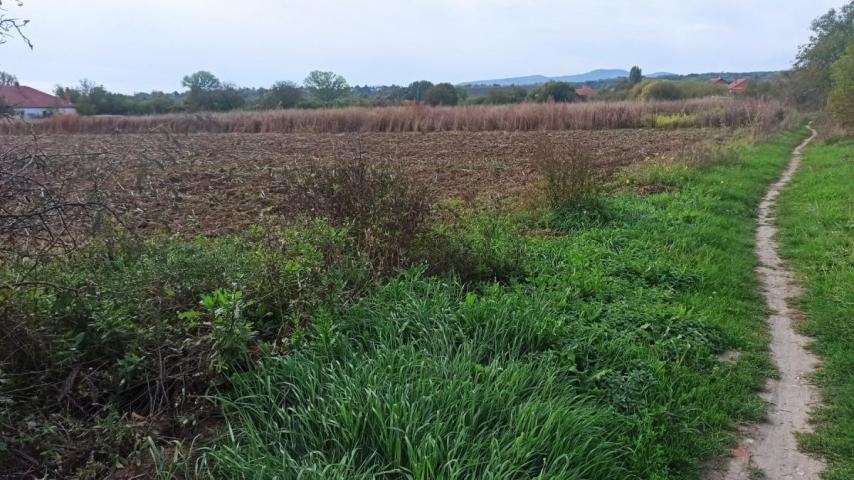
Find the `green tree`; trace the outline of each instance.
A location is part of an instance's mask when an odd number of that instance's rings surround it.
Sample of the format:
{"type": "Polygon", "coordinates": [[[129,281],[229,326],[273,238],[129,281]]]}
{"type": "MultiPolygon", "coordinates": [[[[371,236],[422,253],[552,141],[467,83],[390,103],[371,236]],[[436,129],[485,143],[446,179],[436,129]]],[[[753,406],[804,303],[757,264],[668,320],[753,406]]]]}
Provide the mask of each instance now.
{"type": "Polygon", "coordinates": [[[837,10],[832,8],[825,14],[813,21],[811,27],[813,33],[808,43],[801,46],[796,58],[795,67],[792,77],[793,86],[791,90],[795,96],[794,100],[799,104],[818,108],[824,105],[832,83],[830,67],[844,55],[848,46],[854,39],[854,0],[837,10]]]}
{"type": "Polygon", "coordinates": [[[674,82],[665,80],[656,80],[643,84],[639,94],[640,98],[644,100],[677,100],[682,98],[682,93],[678,86],[674,82]]]}
{"type": "Polygon", "coordinates": [[[17,77],[14,75],[0,70],[0,86],[8,86],[17,85],[18,81],[17,77]]]}
{"type": "Polygon", "coordinates": [[[284,81],[279,81],[272,86],[264,95],[261,103],[264,108],[293,108],[302,100],[302,91],[297,85],[292,82],[284,81]]]}
{"type": "Polygon", "coordinates": [[[222,82],[214,75],[207,71],[198,71],[184,77],[181,85],[193,91],[193,90],[200,91],[210,91],[222,88],[222,82]]]}
{"type": "Polygon", "coordinates": [[[844,55],[833,64],[831,68],[831,78],[832,86],[828,100],[828,109],[837,121],[846,128],[854,127],[854,42],[851,42],[846,50],[844,55]]]}
{"type": "Polygon", "coordinates": [[[630,85],[635,85],[639,83],[642,79],[642,70],[638,66],[634,66],[630,69],[629,76],[629,81],[630,85]]]}
{"type": "Polygon", "coordinates": [[[316,100],[328,105],[346,96],[350,93],[350,88],[345,78],[342,76],[330,71],[316,71],[311,72],[304,81],[304,86],[312,95],[316,100]]]}
{"type": "Polygon", "coordinates": [[[459,101],[459,93],[454,85],[447,83],[439,83],[428,89],[424,96],[424,101],[428,104],[433,106],[442,105],[457,105],[459,101]]]}
{"type": "Polygon", "coordinates": [[[424,101],[428,90],[430,90],[434,85],[433,83],[427,80],[419,80],[421,81],[416,81],[409,84],[405,98],[412,101],[420,102],[424,101]]]}
{"type": "Polygon", "coordinates": [[[550,101],[559,102],[573,102],[578,100],[574,84],[568,82],[554,81],[549,81],[531,93],[530,97],[533,101],[540,102],[546,102],[550,101]]]}

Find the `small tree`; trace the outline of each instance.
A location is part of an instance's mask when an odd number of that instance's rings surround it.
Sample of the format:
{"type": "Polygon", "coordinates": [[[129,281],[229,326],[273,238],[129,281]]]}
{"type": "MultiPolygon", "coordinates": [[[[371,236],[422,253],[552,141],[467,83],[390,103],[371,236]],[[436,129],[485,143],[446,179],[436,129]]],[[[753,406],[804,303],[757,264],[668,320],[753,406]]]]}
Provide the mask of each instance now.
{"type": "Polygon", "coordinates": [[[554,81],[550,81],[537,88],[531,95],[531,99],[538,102],[545,102],[549,101],[560,102],[575,102],[578,98],[576,93],[574,84],[568,82],[554,81]]]}
{"type": "Polygon", "coordinates": [[[17,85],[18,81],[17,77],[14,75],[6,72],[0,71],[0,86],[8,86],[17,85]]]}
{"type": "Polygon", "coordinates": [[[292,108],[296,106],[302,98],[302,91],[297,85],[292,82],[286,81],[279,81],[272,86],[264,95],[262,101],[262,105],[266,108],[292,108]]]}
{"type": "Polygon", "coordinates": [[[304,81],[305,88],[309,90],[314,98],[325,104],[330,104],[350,93],[350,87],[344,77],[333,72],[329,71],[316,71],[311,72],[304,81]]]}
{"type": "Polygon", "coordinates": [[[629,81],[630,85],[634,85],[639,84],[642,79],[642,70],[637,66],[633,66],[630,71],[629,76],[629,81]]]}
{"type": "Polygon", "coordinates": [[[453,85],[449,83],[440,83],[430,88],[426,93],[423,100],[428,104],[433,106],[442,105],[457,105],[459,101],[459,93],[453,85]]]}

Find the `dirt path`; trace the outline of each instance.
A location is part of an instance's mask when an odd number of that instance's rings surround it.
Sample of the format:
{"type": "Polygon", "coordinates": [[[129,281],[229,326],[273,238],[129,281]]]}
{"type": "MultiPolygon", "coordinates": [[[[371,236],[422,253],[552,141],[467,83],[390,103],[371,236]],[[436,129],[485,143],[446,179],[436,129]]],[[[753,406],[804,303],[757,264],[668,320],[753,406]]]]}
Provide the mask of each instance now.
{"type": "Polygon", "coordinates": [[[759,206],[756,252],[760,262],[757,272],[770,315],[768,320],[771,333],[771,351],[774,362],[779,371],[779,378],[768,381],[762,396],[770,404],[767,422],[746,429],[744,438],[725,467],[709,476],[709,480],[737,480],[759,478],[774,480],[800,479],[817,480],[824,467],[823,462],[798,451],[795,433],[810,431],[809,413],[819,399],[818,393],[808,379],[818,365],[818,359],[806,349],[810,340],[795,331],[794,324],[803,314],[790,305],[791,300],[799,295],[800,291],[791,273],[786,268],[778,254],[778,246],[775,238],[774,211],[779,193],[791,180],[801,162],[802,150],[816,135],[816,131],[809,127],[813,134],[795,149],[790,163],[778,182],[772,185],[759,206]]]}

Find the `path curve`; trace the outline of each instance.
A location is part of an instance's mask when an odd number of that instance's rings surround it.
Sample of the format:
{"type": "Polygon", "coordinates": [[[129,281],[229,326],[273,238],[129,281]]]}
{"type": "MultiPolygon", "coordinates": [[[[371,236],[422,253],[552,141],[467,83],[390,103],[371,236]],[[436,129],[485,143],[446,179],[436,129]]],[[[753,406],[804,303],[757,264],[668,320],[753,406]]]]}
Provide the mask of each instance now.
{"type": "Polygon", "coordinates": [[[812,135],[794,149],[790,163],[779,180],[771,186],[760,204],[757,218],[758,226],[755,242],[755,251],[760,263],[757,273],[769,315],[768,322],[771,335],[771,355],[780,377],[768,381],[762,396],[769,404],[767,421],[747,429],[740,446],[732,451],[732,457],[723,470],[712,474],[709,480],[746,480],[755,478],[760,470],[768,480],[786,480],[790,479],[817,480],[825,467],[822,461],[799,451],[795,433],[811,431],[809,414],[820,398],[815,387],[808,380],[819,364],[818,358],[807,349],[810,339],[797,333],[793,325],[803,314],[790,304],[800,293],[793,275],[785,266],[778,253],[778,246],[775,237],[774,213],[778,194],[792,179],[801,162],[803,149],[816,137],[816,131],[808,125],[812,135]]]}

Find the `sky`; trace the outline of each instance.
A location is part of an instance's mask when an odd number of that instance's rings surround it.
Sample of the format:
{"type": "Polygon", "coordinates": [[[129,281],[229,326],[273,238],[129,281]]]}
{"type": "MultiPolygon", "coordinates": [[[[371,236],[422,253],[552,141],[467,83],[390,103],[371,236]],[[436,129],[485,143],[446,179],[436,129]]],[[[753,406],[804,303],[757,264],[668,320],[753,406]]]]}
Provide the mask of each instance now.
{"type": "Polygon", "coordinates": [[[20,40],[0,46],[0,69],[17,75],[21,83],[50,91],[56,84],[73,85],[85,77],[116,92],[180,91],[182,76],[198,70],[209,70],[223,80],[242,86],[268,86],[281,79],[300,83],[311,70],[330,70],[345,76],[351,85],[407,84],[417,79],[456,82],[530,75],[568,75],[600,68],[628,68],[637,64],[647,73],[662,71],[682,73],[789,69],[799,46],[808,40],[810,20],[849,0],[318,0],[24,0],[21,8],[9,1],[2,2],[7,15],[31,20],[26,32],[35,46],[31,52],[20,40]]]}

